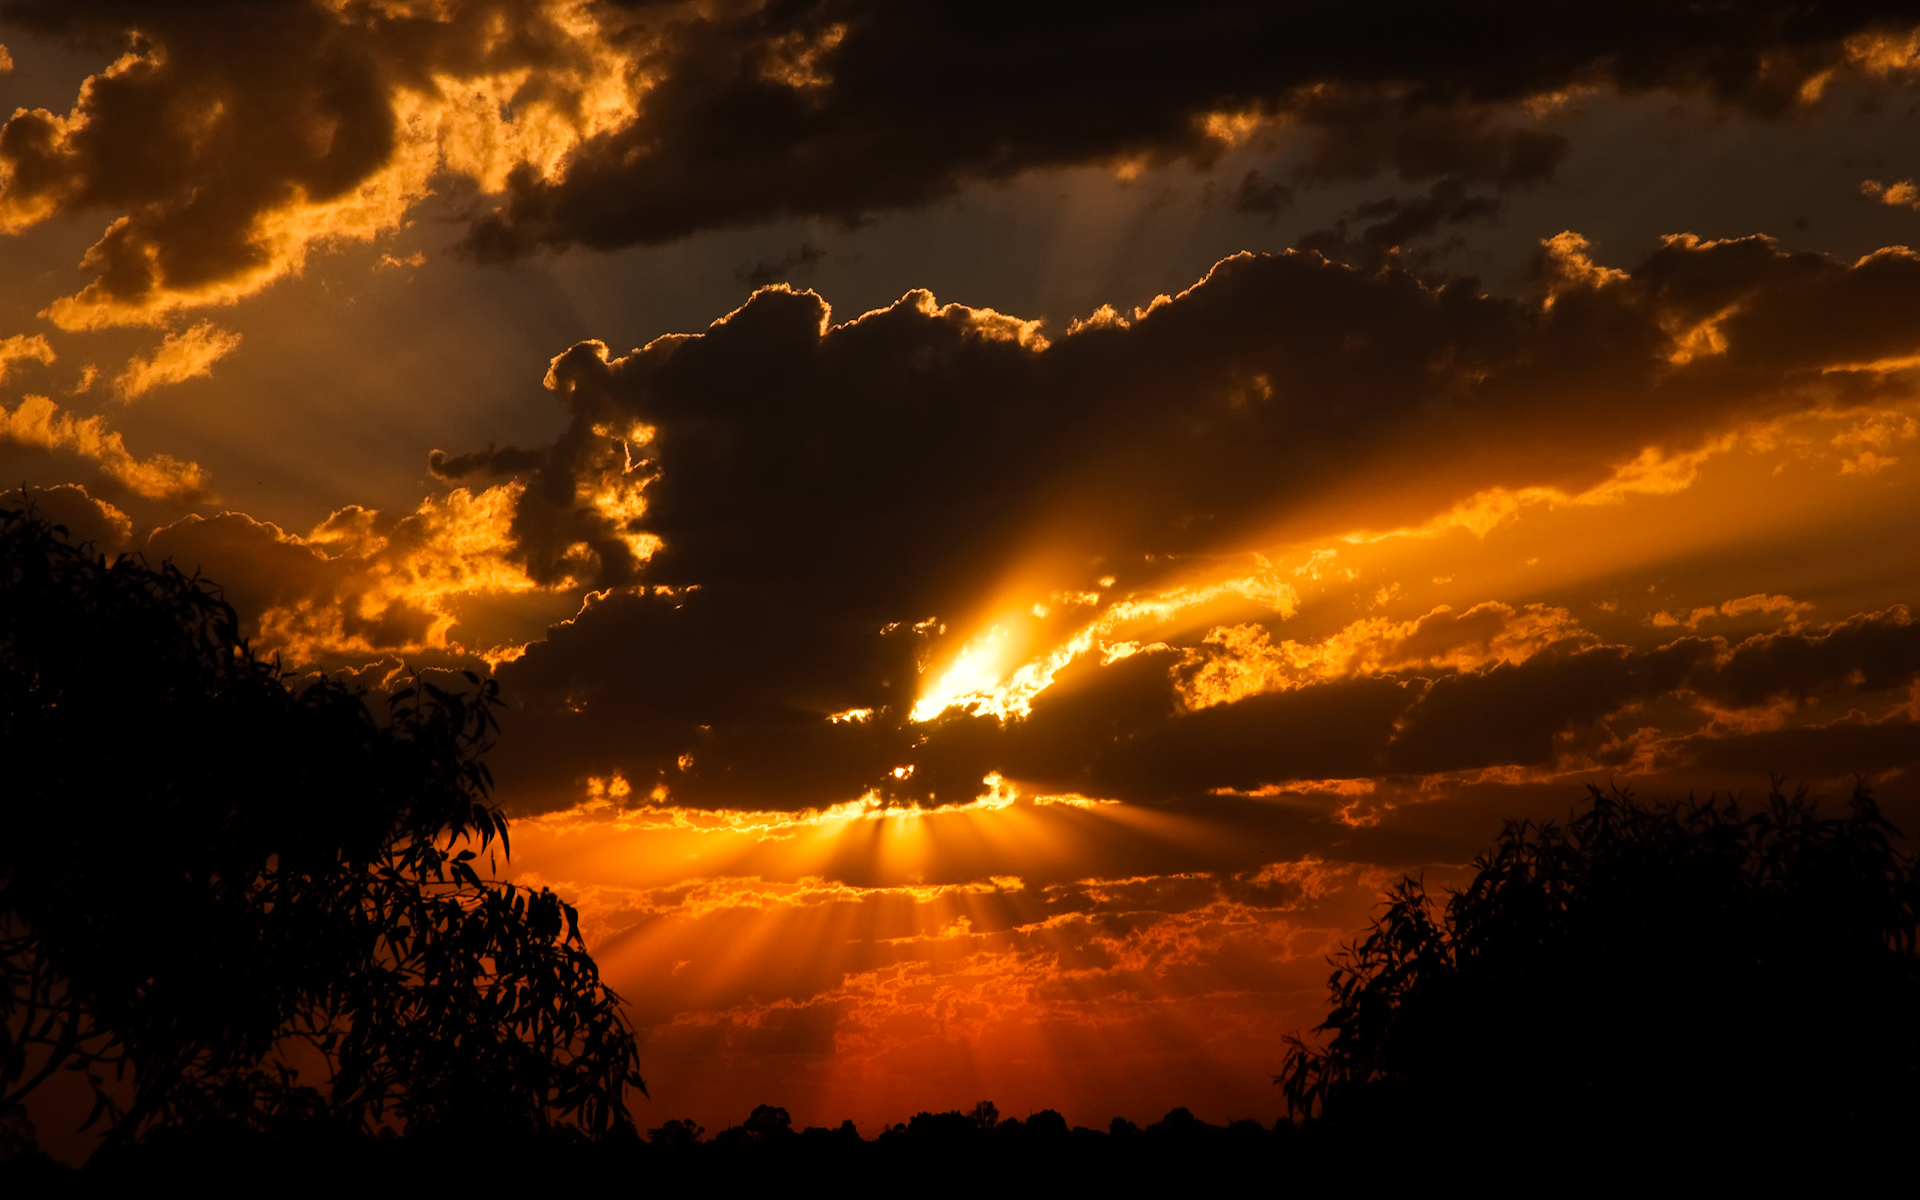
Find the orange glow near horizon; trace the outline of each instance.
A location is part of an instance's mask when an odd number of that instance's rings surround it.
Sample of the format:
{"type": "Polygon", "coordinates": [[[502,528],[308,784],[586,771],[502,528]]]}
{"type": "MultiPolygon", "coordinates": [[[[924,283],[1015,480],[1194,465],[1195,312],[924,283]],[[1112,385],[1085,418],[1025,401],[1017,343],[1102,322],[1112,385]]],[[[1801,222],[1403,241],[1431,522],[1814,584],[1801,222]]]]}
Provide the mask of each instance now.
{"type": "Polygon", "coordinates": [[[1073,873],[1081,857],[1145,843],[1189,845],[1199,855],[1225,852],[1232,836],[1185,817],[1081,800],[1027,799],[1001,779],[978,802],[926,811],[868,808],[771,818],[601,808],[522,822],[514,831],[520,880],[557,887],[574,897],[601,969],[649,1029],[650,1084],[661,1104],[640,1103],[642,1124],[692,1114],[711,1126],[741,1104],[780,1102],[807,1124],[852,1117],[868,1131],[924,1107],[965,1107],[989,1097],[1011,1114],[1055,1106],[1078,1122],[1100,1124],[1116,1114],[1151,1120],[1198,1089],[1213,1097],[1209,1118],[1275,1115],[1265,1078],[1235,1066],[1263,1053],[1277,1062],[1283,1036],[1309,1018],[1323,955],[1370,903],[1368,872],[1310,857],[1245,870],[1084,878],[1073,873]],[[1298,1007],[1275,1010],[1247,986],[1297,991],[1298,1007]],[[1257,945],[1276,960],[1250,979],[1238,958],[1257,945]],[[1142,1057],[1168,1064],[1179,1046],[1184,1066],[1140,1079],[1142,1057]],[[1025,873],[974,875],[993,864],[1025,873]],[[710,1071],[716,1055],[732,1070],[710,1071]]]}

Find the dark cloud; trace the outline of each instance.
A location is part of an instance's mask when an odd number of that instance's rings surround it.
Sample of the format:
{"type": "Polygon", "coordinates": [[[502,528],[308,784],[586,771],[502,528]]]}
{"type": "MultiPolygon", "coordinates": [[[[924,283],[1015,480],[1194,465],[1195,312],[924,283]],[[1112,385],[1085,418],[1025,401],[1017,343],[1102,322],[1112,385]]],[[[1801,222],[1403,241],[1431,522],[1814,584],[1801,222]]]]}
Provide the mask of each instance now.
{"type": "MultiPolygon", "coordinates": [[[[1193,712],[1180,710],[1175,693],[1175,650],[1138,654],[1106,666],[1078,661],[1015,722],[955,712],[928,725],[901,729],[896,722],[739,722],[708,728],[686,727],[616,699],[615,720],[595,722],[583,695],[578,730],[605,729],[599,744],[569,743],[567,761],[660,762],[658,777],[680,804],[774,808],[826,806],[887,780],[886,794],[923,802],[953,802],[982,792],[981,777],[998,770],[1040,793],[1076,793],[1150,804],[1302,782],[1430,775],[1502,767],[1553,767],[1623,712],[1630,730],[1656,705],[1708,703],[1749,708],[1840,693],[1880,709],[1920,678],[1920,630],[1903,611],[1864,615],[1815,631],[1761,635],[1731,647],[1721,639],[1684,638],[1647,652],[1567,640],[1525,659],[1467,671],[1400,671],[1261,694],[1193,712]],[[905,782],[886,779],[896,763],[915,767],[905,782]],[[668,762],[683,751],[693,760],[685,770],[668,762]]],[[[1774,767],[1804,775],[1846,770],[1873,772],[1920,765],[1908,715],[1751,734],[1735,730],[1680,736],[1659,754],[1668,767],[1694,762],[1716,769],[1774,767]],[[1825,728],[1840,728],[1824,757],[1818,748],[1825,728]]],[[[520,696],[539,695],[539,683],[511,665],[502,674],[520,696]]],[[[553,719],[529,710],[520,715],[550,741],[553,719]]],[[[669,692],[654,692],[664,707],[678,709],[669,692]]],[[[1603,754],[1590,765],[1620,764],[1603,754]]]]}
{"type": "Polygon", "coordinates": [[[1279,6],[1252,2],[1049,8],[947,4],[900,6],[826,1],[671,20],[649,7],[640,27],[672,30],[650,64],[656,83],[634,125],[584,143],[557,182],[521,172],[504,207],[475,229],[468,248],[484,257],[508,257],[540,247],[661,242],[697,229],[796,215],[844,217],[940,199],[972,180],[1005,178],[1030,168],[1130,158],[1208,160],[1225,145],[1209,114],[1285,115],[1315,131],[1304,178],[1367,176],[1388,168],[1411,180],[1453,174],[1507,186],[1550,176],[1566,144],[1506,109],[1513,102],[1584,87],[1700,92],[1755,115],[1778,116],[1806,105],[1810,82],[1848,62],[1847,38],[1913,22],[1902,5],[1822,6],[1763,3],[1696,9],[1640,3],[1516,10],[1506,3],[1279,6]]]}
{"type": "Polygon", "coordinates": [[[984,580],[1043,513],[1071,528],[1085,562],[1221,550],[1318,492],[1372,492],[1402,518],[1480,487],[1589,486],[1649,445],[1685,450],[1712,429],[1832,401],[1828,375],[1911,354],[1920,342],[1920,258],[1896,248],[1848,265],[1753,238],[1723,243],[1674,238],[1629,274],[1596,266],[1569,235],[1549,246],[1541,268],[1548,297],[1489,297],[1468,281],[1433,285],[1400,268],[1362,273],[1310,253],[1231,257],[1181,296],[1128,319],[1099,319],[1048,345],[1031,325],[987,311],[937,305],[925,292],[837,327],[814,294],[768,288],[702,335],[667,337],[617,360],[600,343],[584,343],[555,358],[547,383],[573,417],[519,504],[515,529],[534,578],[578,574],[588,554],[595,586],[629,583],[641,575],[642,532],[665,542],[644,567],[648,582],[709,588],[804,586],[818,604],[880,623],[949,615],[955,583],[984,580]],[[1416,496],[1377,485],[1414,472],[1416,496]]]}
{"type": "Polygon", "coordinates": [[[1450,178],[1504,189],[1550,178],[1568,147],[1522,106],[1586,89],[1696,93],[1760,118],[1806,110],[1834,73],[1869,71],[1876,37],[1890,45],[1915,21],[1908,5],[1865,2],[1808,7],[1784,0],[1688,9],[1648,0],[1519,10],[1508,4],[1277,5],[1236,0],[1169,6],[896,5],[847,0],[735,5],[479,0],[423,8],[364,4],[15,0],[2,11],[27,29],[129,56],[87,81],[71,114],[21,110],[0,130],[0,220],[13,229],[56,215],[98,209],[118,216],[84,261],[96,281],[50,311],[69,327],[154,319],[171,308],[229,298],[297,268],[310,242],[391,232],[438,179],[467,198],[492,193],[463,244],[489,260],[578,244],[607,249],[799,215],[854,221],[871,212],[936,202],[972,182],[1072,164],[1185,160],[1204,165],[1269,121],[1306,130],[1308,149],[1294,180],[1241,179],[1233,204],[1268,213],[1299,183],[1393,172],[1410,181],[1450,178]]]}
{"type": "Polygon", "coordinates": [[[1400,720],[1387,761],[1399,772],[1425,774],[1511,764],[1538,765],[1554,762],[1555,736],[1677,688],[1686,680],[1688,667],[1712,655],[1711,645],[1689,638],[1650,653],[1637,654],[1620,647],[1583,647],[1564,654],[1551,649],[1520,664],[1500,663],[1482,671],[1439,678],[1400,720]]]}
{"type": "Polygon", "coordinates": [[[405,149],[404,95],[441,105],[471,99],[443,92],[443,83],[531,70],[528,80],[505,99],[512,105],[578,106],[565,81],[590,73],[591,47],[563,27],[540,0],[483,0],[417,16],[409,8],[356,3],[336,7],[298,0],[237,4],[216,0],[164,4],[16,1],[2,10],[7,18],[43,34],[91,44],[120,61],[84,84],[72,115],[20,109],[0,131],[0,227],[17,227],[54,214],[99,210],[120,214],[81,263],[97,278],[77,296],[53,306],[52,317],[70,328],[155,319],[174,305],[226,299],[297,267],[310,239],[331,236],[362,237],[396,225],[407,203],[421,196],[431,164],[379,183],[405,149]]]}
{"type": "Polygon", "coordinates": [[[533,470],[545,461],[545,451],[521,449],[511,446],[497,448],[491,445],[485,450],[450,456],[437,449],[430,453],[428,463],[430,473],[437,478],[448,482],[516,474],[533,470]]]}
{"type": "Polygon", "coordinates": [[[1905,686],[1920,672],[1920,629],[1903,605],[1883,612],[1858,615],[1819,631],[1754,636],[1733,649],[1709,676],[1694,678],[1693,687],[1711,700],[1734,706],[1754,706],[1778,699],[1798,700],[1830,692],[1872,693],[1905,686]]]}
{"type": "MultiPolygon", "coordinates": [[[[1029,716],[993,740],[971,739],[959,761],[941,762],[949,724],[933,727],[916,757],[958,779],[996,767],[1037,786],[1150,803],[1301,781],[1441,774],[1507,766],[1553,766],[1571,746],[1567,738],[1621,712],[1692,698],[1747,708],[1838,692],[1879,708],[1920,677],[1920,629],[1902,611],[1858,616],[1819,631],[1758,636],[1731,648],[1719,639],[1685,638],[1649,651],[1563,641],[1519,663],[1501,662],[1475,671],[1403,671],[1262,694],[1193,712],[1179,712],[1172,703],[1167,656],[1136,656],[1112,667],[1084,666],[1084,674],[1121,672],[1119,679],[1084,682],[1061,699],[1044,692],[1029,716]],[[1107,700],[1108,722],[1077,719],[1091,699],[1130,695],[1133,702],[1107,700]],[[1044,745],[1045,759],[1021,753],[1044,745]]],[[[1873,771],[1920,760],[1920,742],[1897,749],[1894,728],[1912,729],[1910,717],[1873,732],[1856,763],[1837,740],[1819,769],[1873,771]]],[[[1820,734],[1810,728],[1773,735],[1784,747],[1734,765],[1808,771],[1820,734]]],[[[1730,736],[1723,732],[1683,738],[1667,751],[1668,757],[1700,757],[1724,766],[1729,752],[1709,746],[1730,736]]]]}
{"type": "Polygon", "coordinates": [[[132,539],[132,520],[113,505],[90,495],[84,486],[67,484],[47,488],[27,487],[0,496],[0,509],[32,509],[52,524],[66,529],[70,542],[90,544],[98,553],[111,558],[127,548],[132,539]]]}
{"type": "Polygon", "coordinates": [[[1293,203],[1296,189],[1291,185],[1267,178],[1259,170],[1249,170],[1241,179],[1230,195],[1229,204],[1234,211],[1246,214],[1265,216],[1270,222],[1293,203]]]}
{"type": "Polygon", "coordinates": [[[190,574],[202,574],[217,581],[225,598],[254,623],[268,611],[305,601],[337,605],[342,581],[339,567],[330,566],[322,553],[289,537],[276,526],[232,511],[209,518],[192,516],[154,531],[140,549],[151,562],[169,561],[190,574]]]}
{"type": "Polygon", "coordinates": [[[744,283],[757,287],[786,281],[809,274],[826,256],[826,251],[810,243],[803,243],[800,247],[775,259],[760,261],[749,267],[736,270],[735,278],[744,283]]]}
{"type": "Polygon", "coordinates": [[[1470,193],[1459,177],[1448,177],[1437,182],[1425,194],[1404,199],[1393,197],[1361,204],[1331,227],[1304,235],[1297,244],[1302,249],[1317,251],[1331,259],[1365,267],[1376,267],[1388,261],[1391,254],[1410,242],[1429,237],[1444,226],[1490,222],[1498,216],[1503,202],[1500,197],[1470,193]],[[1357,234],[1352,230],[1356,224],[1361,226],[1357,234]]]}
{"type": "Polygon", "coordinates": [[[415,665],[478,665],[473,657],[504,642],[515,642],[577,608],[578,600],[534,591],[498,558],[507,530],[507,492],[454,490],[441,500],[425,500],[412,512],[343,507],[302,536],[233,511],[206,518],[194,515],[154,530],[140,547],[151,560],[165,559],[217,581],[245,621],[244,631],[266,654],[285,655],[291,665],[339,667],[398,652],[413,656],[415,665]]]}
{"type": "MultiPolygon", "coordinates": [[[[1891,249],[1849,265],[1753,239],[1713,243],[1676,237],[1629,273],[1598,266],[1566,235],[1544,253],[1540,297],[1488,297],[1468,282],[1430,284],[1399,266],[1361,272],[1310,253],[1233,257],[1188,291],[1130,319],[1106,316],[1047,344],[1030,324],[983,310],[938,306],[923,292],[839,326],[814,294],[769,288],[701,335],[665,337],[620,359],[587,342],[555,358],[547,382],[572,419],[516,501],[512,551],[533,579],[619,589],[500,671],[523,707],[525,754],[621,766],[642,792],[658,783],[692,804],[800,806],[881,793],[965,799],[988,769],[1063,790],[1143,798],[1272,781],[1550,761],[1558,734],[1682,685],[1744,705],[1757,695],[1742,670],[1783,686],[1785,643],[1749,643],[1704,675],[1705,641],[1639,656],[1580,635],[1517,666],[1290,691],[1178,716],[1168,652],[1066,670],[1023,722],[954,717],[934,728],[905,722],[927,668],[960,637],[1025,548],[1051,565],[1024,585],[1037,596],[1117,575],[1118,594],[1158,587],[1194,557],[1254,549],[1279,526],[1309,537],[1420,520],[1486,487],[1591,487],[1650,446],[1680,453],[1741,424],[1848,403],[1848,376],[1880,378],[1920,346],[1920,258],[1891,249]],[[860,709],[871,717],[831,724],[827,715],[860,709]]],[[[1417,629],[1384,665],[1419,660],[1417,629]]],[[[548,778],[538,789],[551,799],[577,782],[548,778]]],[[[1501,607],[1474,611],[1497,626],[1515,614],[1501,607]]]]}

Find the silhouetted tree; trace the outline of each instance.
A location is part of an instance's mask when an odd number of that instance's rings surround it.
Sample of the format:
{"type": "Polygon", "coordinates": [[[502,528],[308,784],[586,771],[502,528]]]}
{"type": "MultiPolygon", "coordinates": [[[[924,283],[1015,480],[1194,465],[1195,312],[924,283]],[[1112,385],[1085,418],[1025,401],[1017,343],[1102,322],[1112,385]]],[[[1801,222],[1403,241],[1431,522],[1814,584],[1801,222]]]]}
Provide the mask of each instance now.
{"type": "Polygon", "coordinates": [[[0,1112],[66,1067],[87,1073],[114,1142],[158,1128],[269,1128],[316,1120],[363,1131],[386,1125],[535,1132],[562,1126],[594,1134],[631,1126],[623,1092],[641,1084],[633,1035],[582,944],[574,910],[553,895],[483,880],[475,860],[507,851],[507,822],[488,797],[490,777],[481,757],[495,728],[493,682],[457,693],[419,681],[392,696],[386,720],[376,719],[362,692],[323,678],[294,687],[241,638],[236,613],[206,581],[124,556],[109,564],[30,513],[0,511],[0,840],[0,1112]]]}
{"type": "Polygon", "coordinates": [[[1419,880],[1403,879],[1366,936],[1335,961],[1323,1049],[1294,1040],[1278,1080],[1293,1114],[1319,1114],[1337,1126],[1428,1130],[1449,1139],[1474,1129],[1501,1140],[1525,1130],[1635,1129],[1653,1141],[1764,1140],[1779,1146],[1804,1136],[1884,1134],[1914,1115],[1920,1062],[1920,959],[1916,959],[1917,869],[1863,786],[1845,816],[1821,817],[1805,795],[1772,794],[1750,814],[1733,799],[1651,804],[1593,788],[1590,804],[1563,825],[1510,822],[1470,883],[1437,911],[1419,880]]]}

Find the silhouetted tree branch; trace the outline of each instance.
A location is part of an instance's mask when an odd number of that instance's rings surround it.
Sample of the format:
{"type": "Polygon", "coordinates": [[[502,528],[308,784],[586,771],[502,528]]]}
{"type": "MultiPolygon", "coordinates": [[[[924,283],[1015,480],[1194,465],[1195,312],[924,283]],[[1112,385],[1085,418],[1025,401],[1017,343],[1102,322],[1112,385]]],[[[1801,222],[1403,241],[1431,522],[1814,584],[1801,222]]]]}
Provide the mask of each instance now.
{"type": "Polygon", "coordinates": [[[483,879],[476,867],[507,851],[507,821],[490,800],[484,753],[495,730],[496,685],[467,674],[471,692],[450,691],[419,679],[390,698],[386,720],[376,719],[362,692],[323,678],[295,688],[240,637],[238,617],[208,582],[125,556],[110,564],[28,512],[0,511],[0,957],[0,1112],[65,1068],[87,1072],[112,1142],[158,1128],[269,1127],[317,1119],[367,1131],[387,1124],[536,1131],[562,1126],[593,1134],[630,1126],[624,1089],[641,1086],[634,1036],[581,941],[575,911],[555,896],[483,879]]]}
{"type": "Polygon", "coordinates": [[[1821,817],[1804,791],[1788,797],[1777,788],[1751,813],[1733,799],[1644,804],[1625,792],[1592,790],[1591,803],[1565,825],[1510,822],[1470,883],[1437,910],[1420,881],[1403,879],[1368,933],[1334,962],[1323,1047],[1294,1038],[1278,1082],[1292,1111],[1354,1126],[1569,1130],[1627,1118],[1645,1128],[1779,1138],[1779,1122],[1791,1114],[1794,1133],[1885,1130],[1913,1115],[1920,1069],[1920,959],[1915,956],[1920,874],[1864,785],[1856,790],[1845,815],[1821,817]]]}

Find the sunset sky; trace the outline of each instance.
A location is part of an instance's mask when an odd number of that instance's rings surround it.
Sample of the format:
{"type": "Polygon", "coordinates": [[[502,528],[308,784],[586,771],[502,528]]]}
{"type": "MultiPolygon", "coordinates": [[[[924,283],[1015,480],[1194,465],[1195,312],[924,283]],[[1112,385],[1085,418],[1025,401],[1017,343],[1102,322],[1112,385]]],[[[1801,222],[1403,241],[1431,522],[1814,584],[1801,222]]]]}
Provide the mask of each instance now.
{"type": "Polygon", "coordinates": [[[384,690],[412,670],[492,672],[507,703],[491,764],[514,831],[511,876],[576,898],[594,951],[642,1036],[641,1129],[689,1115],[713,1131],[777,1103],[802,1124],[880,1125],[989,1098],[1011,1116],[1054,1107],[1072,1123],[1279,1116],[1282,1038],[1322,1017],[1327,961],[1403,872],[1455,883],[1508,817],[1563,817],[1591,782],[1652,796],[1765,791],[1771,774],[1836,795],[1864,776],[1904,828],[1920,816],[1920,253],[1920,15],[1901,3],[1215,3],[1083,5],[626,0],[12,0],[0,16],[0,478],[101,550],[169,560],[219,581],[263,652],[384,690]]]}

